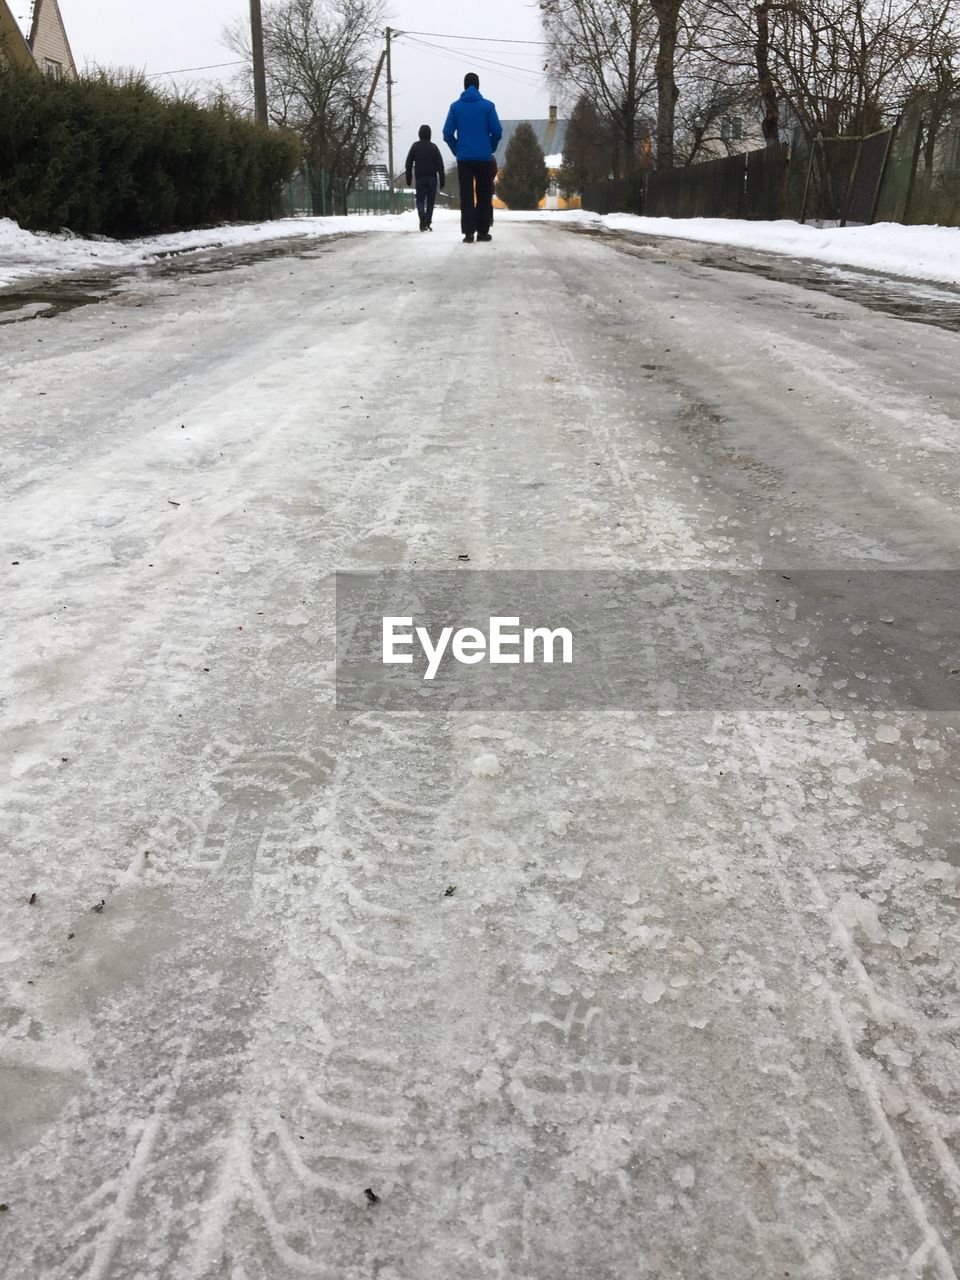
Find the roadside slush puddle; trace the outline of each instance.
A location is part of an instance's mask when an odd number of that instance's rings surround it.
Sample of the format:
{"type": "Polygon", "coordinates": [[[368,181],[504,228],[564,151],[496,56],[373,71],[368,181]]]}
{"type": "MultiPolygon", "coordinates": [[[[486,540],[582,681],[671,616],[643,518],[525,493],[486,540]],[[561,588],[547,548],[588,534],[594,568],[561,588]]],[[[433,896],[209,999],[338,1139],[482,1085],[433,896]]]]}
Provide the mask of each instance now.
{"type": "MultiPolygon", "coordinates": [[[[56,279],[45,278],[26,288],[21,284],[0,291],[0,326],[39,319],[50,319],[75,309],[101,303],[145,284],[224,272],[277,258],[288,257],[306,260],[315,259],[346,237],[342,234],[333,234],[318,240],[311,240],[300,237],[234,248],[184,252],[167,256],[155,263],[139,268],[124,268],[97,274],[70,275],[56,279]]],[[[145,290],[141,300],[133,305],[144,305],[154,297],[165,296],[145,290]]]]}
{"type": "MultiPolygon", "coordinates": [[[[902,319],[960,332],[960,289],[944,283],[883,275],[857,268],[816,262],[752,250],[622,230],[570,225],[570,232],[606,240],[621,252],[647,260],[674,261],[678,251],[692,263],[712,269],[758,275],[766,279],[824,293],[902,319]]],[[[816,318],[842,321],[842,314],[825,311],[816,318]]]]}

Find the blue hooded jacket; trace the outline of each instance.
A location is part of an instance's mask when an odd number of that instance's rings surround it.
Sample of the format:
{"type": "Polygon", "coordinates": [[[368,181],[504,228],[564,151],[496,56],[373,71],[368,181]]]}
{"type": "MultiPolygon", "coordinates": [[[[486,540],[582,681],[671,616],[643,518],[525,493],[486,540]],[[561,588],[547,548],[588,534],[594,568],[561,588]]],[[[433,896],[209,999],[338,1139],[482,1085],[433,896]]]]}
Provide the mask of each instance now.
{"type": "Polygon", "coordinates": [[[502,137],[502,129],[494,103],[484,98],[476,87],[470,86],[464,90],[459,99],[451,104],[443,130],[443,138],[458,160],[490,161],[502,137]]]}

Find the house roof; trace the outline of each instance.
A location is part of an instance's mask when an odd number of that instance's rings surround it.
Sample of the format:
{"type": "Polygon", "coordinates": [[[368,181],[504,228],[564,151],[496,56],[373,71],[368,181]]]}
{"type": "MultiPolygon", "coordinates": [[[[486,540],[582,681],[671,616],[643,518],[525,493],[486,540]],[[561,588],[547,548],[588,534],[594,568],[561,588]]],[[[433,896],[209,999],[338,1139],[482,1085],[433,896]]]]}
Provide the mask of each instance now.
{"type": "Polygon", "coordinates": [[[33,68],[35,64],[29,47],[21,29],[6,0],[0,0],[0,53],[14,66],[23,69],[33,68]]]}
{"type": "Polygon", "coordinates": [[[563,152],[568,121],[561,119],[517,120],[502,120],[503,136],[497,152],[501,162],[517,127],[522,123],[527,123],[532,127],[538,143],[545,156],[563,152]]]}
{"type": "Polygon", "coordinates": [[[76,76],[76,66],[60,10],[58,0],[34,0],[31,27],[28,43],[35,58],[50,57],[55,61],[63,64],[68,74],[76,76]]]}

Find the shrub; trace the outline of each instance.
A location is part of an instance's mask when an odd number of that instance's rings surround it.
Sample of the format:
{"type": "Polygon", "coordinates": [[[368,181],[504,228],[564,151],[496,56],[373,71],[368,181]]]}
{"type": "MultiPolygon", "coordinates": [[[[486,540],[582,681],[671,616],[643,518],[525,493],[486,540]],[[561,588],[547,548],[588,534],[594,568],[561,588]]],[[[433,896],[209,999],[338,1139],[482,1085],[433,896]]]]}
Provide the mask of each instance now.
{"type": "Polygon", "coordinates": [[[299,164],[300,147],[293,135],[251,124],[223,103],[209,109],[191,101],[165,99],[138,77],[117,84],[102,76],[61,81],[4,68],[0,72],[0,216],[11,217],[26,229],[52,231],[66,228],[83,235],[135,236],[228,221],[261,220],[280,213],[282,186],[299,164]]]}

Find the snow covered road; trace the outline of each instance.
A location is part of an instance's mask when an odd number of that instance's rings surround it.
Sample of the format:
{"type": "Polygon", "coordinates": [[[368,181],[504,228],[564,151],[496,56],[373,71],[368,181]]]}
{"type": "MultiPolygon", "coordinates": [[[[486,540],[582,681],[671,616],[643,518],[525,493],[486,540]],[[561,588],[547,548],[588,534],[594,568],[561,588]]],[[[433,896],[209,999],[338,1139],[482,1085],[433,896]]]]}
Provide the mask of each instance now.
{"type": "MultiPolygon", "coordinates": [[[[130,276],[103,302],[0,328],[4,770],[0,798],[0,1276],[30,1280],[362,1280],[947,1280],[960,1270],[960,877],[957,713],[813,696],[804,641],[749,655],[793,694],[756,708],[515,707],[344,715],[335,709],[334,573],[346,570],[914,570],[960,568],[956,333],[768,277],[722,248],[498,218],[493,245],[463,246],[450,216],[431,234],[351,235],[217,270],[130,276]]],[[[878,626],[905,630],[903,592],[878,626]]]]}

